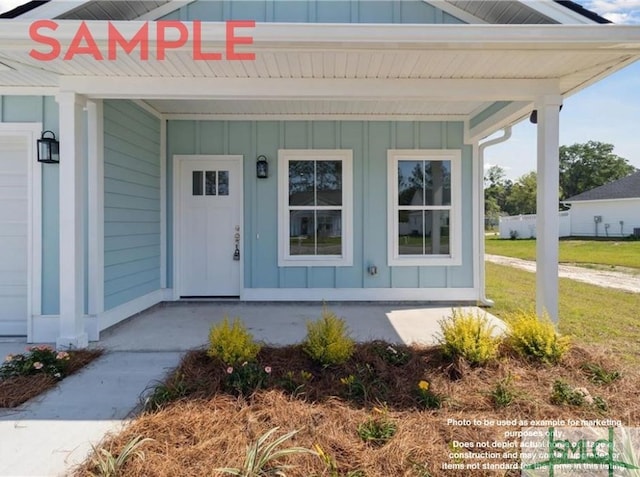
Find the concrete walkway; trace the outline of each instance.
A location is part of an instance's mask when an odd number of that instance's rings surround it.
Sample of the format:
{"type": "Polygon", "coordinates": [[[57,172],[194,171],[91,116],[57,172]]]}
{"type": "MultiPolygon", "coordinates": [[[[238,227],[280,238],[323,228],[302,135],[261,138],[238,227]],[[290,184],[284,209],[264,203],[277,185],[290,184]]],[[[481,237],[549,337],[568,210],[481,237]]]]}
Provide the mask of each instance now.
{"type": "Polygon", "coordinates": [[[163,378],[167,372],[178,364],[181,354],[168,352],[141,353],[125,352],[112,352],[95,361],[80,372],[63,380],[57,387],[16,409],[0,409],[0,475],[15,477],[68,475],[70,470],[85,460],[93,445],[98,444],[108,432],[117,432],[126,423],[132,412],[138,406],[140,395],[149,383],[163,378]]]}
{"type": "MultiPolygon", "coordinates": [[[[183,351],[206,345],[209,327],[226,316],[239,316],[252,331],[256,339],[273,344],[289,344],[299,342],[306,333],[305,320],[317,318],[323,308],[318,304],[248,303],[228,302],[206,303],[207,302],[166,304],[158,306],[104,332],[98,345],[106,349],[107,353],[77,374],[65,379],[54,389],[16,409],[0,409],[0,476],[24,477],[69,475],[73,468],[82,462],[91,450],[91,446],[99,443],[107,433],[117,432],[138,409],[141,394],[178,364],[183,351]]],[[[359,340],[382,339],[397,343],[434,343],[439,329],[438,321],[452,313],[450,307],[365,304],[331,304],[331,309],[346,319],[354,337],[359,340]]],[[[20,340],[0,340],[0,361],[6,354],[24,352],[27,343],[20,340]]],[[[489,315],[499,331],[505,327],[502,322],[489,315]]]]}
{"type": "MultiPolygon", "coordinates": [[[[619,272],[589,269],[582,267],[565,265],[559,264],[559,277],[566,278],[598,286],[617,289],[635,293],[640,293],[640,276],[619,272]]],[[[485,259],[493,263],[514,267],[534,273],[536,272],[536,262],[510,257],[486,254],[485,259]]]]}

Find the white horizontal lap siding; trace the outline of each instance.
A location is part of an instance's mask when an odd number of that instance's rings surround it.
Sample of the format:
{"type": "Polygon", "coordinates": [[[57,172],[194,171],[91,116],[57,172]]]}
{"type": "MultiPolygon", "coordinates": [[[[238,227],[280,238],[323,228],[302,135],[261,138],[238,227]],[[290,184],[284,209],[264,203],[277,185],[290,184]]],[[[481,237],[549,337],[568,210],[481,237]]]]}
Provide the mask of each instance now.
{"type": "Polygon", "coordinates": [[[614,237],[628,236],[632,234],[635,228],[640,228],[640,198],[636,199],[628,199],[593,201],[580,201],[572,203],[570,212],[571,218],[571,235],[578,236],[596,236],[596,225],[594,217],[599,215],[602,219],[597,228],[598,236],[603,237],[609,236],[614,237]],[[606,224],[610,225],[607,231],[606,224]]]}
{"type": "Polygon", "coordinates": [[[160,199],[160,121],[131,102],[125,101],[104,101],[104,231],[105,311],[160,289],[161,262],[160,199]]]}
{"type": "Polygon", "coordinates": [[[29,215],[28,184],[27,139],[25,135],[14,135],[4,134],[0,133],[0,299],[0,335],[26,335],[27,330],[28,296],[28,219],[29,215]]]}

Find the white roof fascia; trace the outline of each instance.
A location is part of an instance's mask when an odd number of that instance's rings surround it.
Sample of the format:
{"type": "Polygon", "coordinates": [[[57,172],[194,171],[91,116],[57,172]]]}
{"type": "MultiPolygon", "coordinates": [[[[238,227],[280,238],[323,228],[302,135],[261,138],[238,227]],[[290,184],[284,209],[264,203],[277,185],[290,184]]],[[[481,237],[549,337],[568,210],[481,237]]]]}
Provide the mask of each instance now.
{"type": "MultiPolygon", "coordinates": [[[[256,23],[255,28],[248,32],[254,39],[253,48],[258,50],[263,46],[277,45],[292,48],[325,48],[334,45],[340,49],[357,46],[375,48],[385,47],[396,50],[418,46],[450,47],[457,50],[466,45],[476,50],[481,49],[503,48],[507,46],[527,46],[534,50],[547,49],[616,49],[628,51],[630,55],[640,53],[640,27],[630,25],[450,25],[382,24],[312,24],[256,23]]],[[[0,47],[22,49],[26,45],[31,47],[36,45],[29,35],[30,21],[12,20],[2,23],[0,30],[0,47]]],[[[226,37],[226,24],[222,22],[202,22],[202,43],[223,44],[226,37]]],[[[76,20],[58,20],[58,29],[53,33],[47,33],[59,41],[70,41],[76,34],[80,22],[76,20]]],[[[106,42],[108,38],[107,21],[84,21],[96,42],[106,42]]],[[[145,23],[140,21],[110,21],[125,38],[132,38],[145,23]]],[[[155,43],[155,24],[151,22],[149,43],[155,43]]]]}
{"type": "Polygon", "coordinates": [[[14,21],[24,20],[53,19],[70,11],[75,9],[88,2],[84,0],[52,0],[47,3],[39,6],[29,11],[24,13],[18,17],[14,21]]]}
{"type": "Polygon", "coordinates": [[[546,16],[562,24],[582,24],[593,25],[598,23],[552,0],[520,0],[521,3],[545,16],[546,16]]]}
{"type": "Polygon", "coordinates": [[[152,21],[156,20],[177,10],[193,2],[195,0],[171,0],[171,1],[152,10],[135,19],[141,21],[152,21]]]}
{"type": "Polygon", "coordinates": [[[572,204],[577,204],[599,202],[612,202],[625,201],[623,202],[632,201],[639,201],[640,197],[630,197],[626,198],[622,198],[602,199],[575,200],[567,200],[559,201],[562,203],[572,204]]]}
{"type": "Polygon", "coordinates": [[[424,0],[422,1],[449,14],[469,24],[488,24],[488,22],[456,6],[451,4],[446,0],[424,0]]]}

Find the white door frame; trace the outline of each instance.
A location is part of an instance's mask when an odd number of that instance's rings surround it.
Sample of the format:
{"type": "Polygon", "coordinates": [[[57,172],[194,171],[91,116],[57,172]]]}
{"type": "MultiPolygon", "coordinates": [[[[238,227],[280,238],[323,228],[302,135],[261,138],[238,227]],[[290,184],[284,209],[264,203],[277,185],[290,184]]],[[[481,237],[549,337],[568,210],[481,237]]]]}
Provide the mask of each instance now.
{"type": "Polygon", "coordinates": [[[244,288],[244,234],[245,236],[243,197],[244,197],[243,164],[244,156],[240,155],[174,155],[172,159],[173,169],[173,190],[172,207],[173,231],[172,229],[173,241],[172,259],[173,267],[172,275],[173,281],[173,301],[180,300],[181,292],[181,279],[179,258],[182,242],[181,220],[180,220],[182,208],[181,171],[182,161],[191,160],[209,161],[214,160],[231,160],[239,162],[239,181],[241,189],[238,194],[239,198],[239,208],[241,216],[241,229],[239,246],[241,253],[239,276],[240,282],[240,294],[244,288]]]}
{"type": "Polygon", "coordinates": [[[27,339],[30,343],[33,333],[33,315],[41,315],[42,257],[42,166],[37,160],[36,140],[40,138],[42,130],[42,123],[0,123],[0,135],[15,135],[24,136],[27,140],[28,180],[27,189],[28,200],[27,259],[27,339]]]}

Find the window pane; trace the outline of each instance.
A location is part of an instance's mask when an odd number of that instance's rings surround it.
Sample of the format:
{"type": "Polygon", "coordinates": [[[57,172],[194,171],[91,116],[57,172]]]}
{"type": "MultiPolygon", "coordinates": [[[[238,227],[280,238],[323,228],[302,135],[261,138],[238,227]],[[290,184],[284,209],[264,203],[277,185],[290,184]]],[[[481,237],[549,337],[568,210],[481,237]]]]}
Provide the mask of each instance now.
{"type": "Polygon", "coordinates": [[[221,196],[229,196],[229,171],[218,171],[218,194],[221,196]]]}
{"type": "Polygon", "coordinates": [[[203,171],[192,171],[192,196],[199,196],[203,195],[203,171]]]}
{"type": "Polygon", "coordinates": [[[342,161],[316,161],[316,185],[317,205],[323,206],[332,205],[342,205],[342,161]]]}
{"type": "Polygon", "coordinates": [[[423,165],[423,161],[412,161],[402,160],[398,162],[398,205],[424,205],[423,194],[424,174],[423,165]]]}
{"type": "Polygon", "coordinates": [[[314,188],[315,161],[289,161],[289,205],[299,206],[302,205],[315,205],[314,188]]]}
{"type": "Polygon", "coordinates": [[[290,213],[290,255],[315,255],[315,210],[293,210],[288,213],[290,213]]]}
{"type": "Polygon", "coordinates": [[[317,255],[342,255],[342,212],[339,210],[320,210],[316,212],[317,230],[317,255]]]}
{"type": "Polygon", "coordinates": [[[448,210],[430,210],[425,212],[425,254],[428,255],[450,255],[450,235],[449,231],[450,213],[448,210]]]}
{"type": "Polygon", "coordinates": [[[426,205],[451,205],[451,161],[425,161],[425,179],[426,205]]]}
{"type": "Polygon", "coordinates": [[[210,196],[212,195],[216,195],[216,171],[206,171],[205,176],[205,194],[210,196]]]}
{"type": "Polygon", "coordinates": [[[424,229],[424,211],[420,210],[398,210],[399,238],[398,242],[399,246],[399,255],[422,255],[424,249],[423,245],[424,229]]]}

